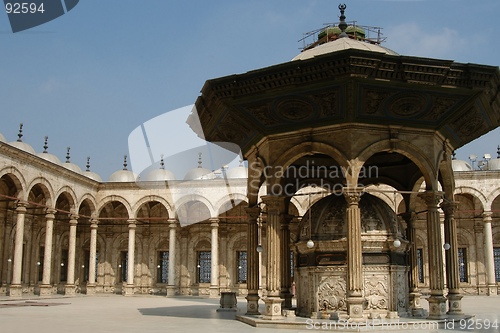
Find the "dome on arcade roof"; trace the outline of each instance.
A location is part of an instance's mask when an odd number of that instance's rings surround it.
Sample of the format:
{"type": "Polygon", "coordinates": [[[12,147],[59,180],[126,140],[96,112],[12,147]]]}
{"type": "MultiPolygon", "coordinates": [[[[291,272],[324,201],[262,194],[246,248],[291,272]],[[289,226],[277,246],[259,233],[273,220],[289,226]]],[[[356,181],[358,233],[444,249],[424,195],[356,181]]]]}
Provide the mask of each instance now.
{"type": "Polygon", "coordinates": [[[234,167],[229,169],[226,171],[226,175],[228,179],[247,178],[248,176],[248,171],[246,167],[241,163],[240,164],[238,167],[234,167]]]}
{"type": "Polygon", "coordinates": [[[457,160],[455,157],[455,153],[453,153],[452,162],[452,170],[455,171],[459,172],[462,171],[472,171],[474,170],[472,166],[467,162],[463,160],[457,160]]]}
{"type": "Polygon", "coordinates": [[[62,163],[62,166],[67,169],[79,174],[82,174],[82,172],[81,168],[77,165],[73,163],[71,163],[70,158],[70,147],[67,147],[66,159],[65,163],[62,163]]]}
{"type": "Polygon", "coordinates": [[[115,172],[109,177],[108,182],[135,182],[137,179],[137,175],[131,171],[127,169],[127,155],[124,155],[124,158],[123,169],[115,172]]]}
{"type": "Polygon", "coordinates": [[[213,179],[215,178],[215,174],[211,171],[208,169],[202,167],[202,153],[199,153],[198,163],[198,167],[193,169],[189,170],[184,177],[184,180],[189,180],[208,179],[213,179]]]}
{"type": "Polygon", "coordinates": [[[147,181],[163,181],[174,180],[176,179],[174,173],[170,171],[165,169],[164,164],[163,156],[162,155],[160,162],[160,168],[155,169],[149,172],[145,178],[144,180],[147,181]]]}
{"type": "Polygon", "coordinates": [[[23,125],[21,122],[19,130],[18,137],[17,141],[10,142],[9,144],[12,146],[29,153],[32,154],[36,154],[35,150],[32,147],[32,146],[22,141],[23,133],[22,135],[23,129],[22,131],[23,125]]]}
{"type": "Polygon", "coordinates": [[[56,156],[50,153],[49,154],[47,150],[48,148],[48,136],[45,136],[44,143],[43,149],[44,147],[44,149],[42,153],[38,153],[37,156],[41,157],[43,159],[53,163],[56,164],[60,165],[61,163],[60,159],[56,156]]]}
{"type": "Polygon", "coordinates": [[[498,146],[497,149],[497,158],[495,159],[490,160],[488,163],[488,170],[500,170],[500,146],[498,146]]]}
{"type": "Polygon", "coordinates": [[[90,157],[87,157],[87,161],[86,168],[85,172],[83,172],[83,175],[89,178],[98,182],[102,182],[102,179],[97,173],[90,171],[90,157]]]}
{"type": "Polygon", "coordinates": [[[0,133],[0,142],[6,142],[6,140],[4,136],[0,133]]]}

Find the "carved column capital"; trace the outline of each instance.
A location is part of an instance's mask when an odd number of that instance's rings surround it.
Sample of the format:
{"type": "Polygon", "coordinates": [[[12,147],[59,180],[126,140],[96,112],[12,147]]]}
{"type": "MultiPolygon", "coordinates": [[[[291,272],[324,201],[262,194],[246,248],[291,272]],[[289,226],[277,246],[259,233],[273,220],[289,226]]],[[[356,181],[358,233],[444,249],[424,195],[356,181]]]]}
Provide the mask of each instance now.
{"type": "Polygon", "coordinates": [[[362,189],[356,188],[351,188],[348,187],[344,188],[343,194],[347,202],[348,206],[357,205],[358,205],[360,200],[363,193],[362,189]]]}
{"type": "Polygon", "coordinates": [[[483,217],[483,222],[486,223],[490,223],[492,222],[492,218],[493,212],[491,211],[485,211],[482,213],[483,217]]]}
{"type": "Polygon", "coordinates": [[[175,218],[170,218],[167,220],[169,227],[170,228],[176,229],[178,225],[178,220],[175,218]]]}
{"type": "Polygon", "coordinates": [[[211,218],[209,219],[210,225],[212,228],[212,229],[220,227],[219,226],[219,220],[220,222],[219,218],[211,218]]]}
{"type": "Polygon", "coordinates": [[[21,200],[16,202],[16,212],[19,214],[25,214],[27,210],[28,204],[27,202],[21,200]]]}
{"type": "Polygon", "coordinates": [[[430,190],[417,194],[419,195],[417,196],[424,200],[428,208],[437,208],[439,204],[443,198],[444,193],[443,192],[435,191],[428,191],[430,190]]]}
{"type": "Polygon", "coordinates": [[[256,206],[252,207],[249,207],[245,208],[245,210],[249,219],[247,220],[251,223],[256,222],[259,217],[261,211],[260,207],[256,206]]]}
{"type": "Polygon", "coordinates": [[[459,203],[455,201],[443,201],[440,205],[441,208],[445,214],[445,215],[450,216],[454,216],[455,213],[458,208],[459,203]]]}
{"type": "Polygon", "coordinates": [[[137,225],[136,222],[138,222],[134,219],[131,219],[127,220],[127,221],[129,229],[135,229],[137,225]]]}
{"type": "Polygon", "coordinates": [[[99,220],[95,219],[91,219],[90,222],[90,228],[92,229],[96,229],[98,228],[99,220]]]}

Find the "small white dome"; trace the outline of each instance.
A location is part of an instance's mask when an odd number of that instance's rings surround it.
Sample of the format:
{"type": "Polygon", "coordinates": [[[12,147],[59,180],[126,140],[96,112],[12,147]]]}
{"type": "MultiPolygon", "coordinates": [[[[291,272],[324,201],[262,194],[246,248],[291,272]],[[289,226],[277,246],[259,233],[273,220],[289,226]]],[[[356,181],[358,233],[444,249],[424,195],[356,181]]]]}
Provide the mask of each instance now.
{"type": "Polygon", "coordinates": [[[488,169],[491,170],[500,170],[500,158],[498,158],[496,159],[490,160],[488,163],[488,169]]]}
{"type": "Polygon", "coordinates": [[[209,170],[204,168],[199,167],[197,168],[192,169],[185,175],[184,180],[188,180],[207,179],[212,179],[214,178],[214,174],[209,170]]]}
{"type": "Polygon", "coordinates": [[[318,46],[304,51],[292,59],[292,61],[297,60],[304,60],[316,57],[321,55],[340,51],[348,49],[355,49],[374,52],[381,53],[398,56],[399,54],[387,48],[383,47],[379,45],[353,39],[347,37],[343,37],[327,43],[322,44],[318,46]]]}
{"type": "Polygon", "coordinates": [[[0,133],[0,142],[6,142],[6,140],[4,136],[0,133]]]}
{"type": "Polygon", "coordinates": [[[115,172],[109,177],[108,182],[135,182],[137,178],[137,175],[131,171],[127,170],[119,170],[115,172]]]}
{"type": "Polygon", "coordinates": [[[79,174],[82,174],[82,172],[81,168],[77,165],[73,163],[67,162],[63,163],[62,162],[62,166],[67,169],[79,174]]]}
{"type": "Polygon", "coordinates": [[[52,154],[45,152],[41,152],[43,153],[38,153],[37,156],[41,157],[41,158],[51,162],[55,164],[61,165],[61,162],[58,157],[52,154]]]}
{"type": "Polygon", "coordinates": [[[144,180],[147,181],[162,181],[175,180],[175,176],[171,171],[158,168],[160,169],[155,169],[148,173],[144,180]]]}
{"type": "Polygon", "coordinates": [[[14,141],[9,143],[12,146],[24,151],[32,154],[36,154],[35,150],[28,144],[24,142],[20,141],[14,141]]]}
{"type": "Polygon", "coordinates": [[[83,172],[83,175],[98,182],[102,182],[102,178],[96,173],[91,171],[87,171],[83,172]]]}
{"type": "Polygon", "coordinates": [[[245,178],[249,177],[248,176],[248,169],[243,166],[237,166],[239,167],[234,167],[227,170],[226,175],[228,179],[245,178]]]}
{"type": "Polygon", "coordinates": [[[461,160],[454,159],[453,161],[452,159],[452,167],[453,171],[473,171],[473,169],[470,164],[465,161],[461,160]]]}

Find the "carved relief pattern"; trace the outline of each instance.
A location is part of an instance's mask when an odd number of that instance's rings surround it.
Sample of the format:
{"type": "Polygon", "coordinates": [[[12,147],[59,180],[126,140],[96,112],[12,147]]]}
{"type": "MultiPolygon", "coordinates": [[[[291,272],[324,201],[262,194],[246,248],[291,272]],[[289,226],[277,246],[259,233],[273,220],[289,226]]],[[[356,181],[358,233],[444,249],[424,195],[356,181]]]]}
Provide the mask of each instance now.
{"type": "Polygon", "coordinates": [[[235,120],[232,115],[228,115],[223,121],[219,128],[221,128],[218,132],[218,137],[222,137],[223,141],[237,143],[242,143],[245,139],[245,133],[249,133],[249,129],[242,125],[241,121],[235,120]]]}
{"type": "Polygon", "coordinates": [[[409,95],[404,95],[400,97],[396,97],[388,106],[389,112],[396,116],[401,117],[412,117],[424,111],[426,106],[425,96],[414,94],[409,95]]]}
{"type": "Polygon", "coordinates": [[[387,310],[389,305],[388,298],[389,291],[388,289],[387,276],[372,276],[372,277],[365,279],[365,287],[364,285],[365,298],[367,302],[367,310],[387,310]]]}
{"type": "Polygon", "coordinates": [[[313,109],[312,105],[300,100],[297,99],[293,100],[287,100],[281,103],[276,107],[276,111],[279,116],[287,120],[292,121],[300,121],[310,117],[313,113],[313,109]]]}
{"type": "Polygon", "coordinates": [[[449,98],[437,97],[434,101],[430,111],[429,112],[423,119],[438,120],[456,103],[456,100],[454,99],[449,98]]]}
{"type": "Polygon", "coordinates": [[[254,116],[257,120],[257,121],[266,126],[271,126],[275,125],[279,122],[271,116],[268,105],[259,105],[261,106],[256,106],[247,108],[247,111],[254,116]]]}
{"type": "Polygon", "coordinates": [[[389,95],[389,93],[386,93],[374,91],[366,91],[364,94],[363,98],[364,106],[364,110],[363,110],[365,114],[380,114],[381,108],[381,106],[383,102],[389,95]]]}
{"type": "Polygon", "coordinates": [[[318,302],[318,311],[334,311],[345,310],[347,309],[346,302],[346,281],[341,277],[329,277],[322,281],[318,288],[317,298],[318,302]]]}
{"type": "Polygon", "coordinates": [[[325,94],[317,95],[314,96],[317,103],[320,105],[321,109],[321,118],[335,116],[338,112],[336,103],[337,99],[337,93],[335,92],[325,94]]]}
{"type": "Polygon", "coordinates": [[[397,272],[395,288],[397,288],[397,294],[396,292],[397,301],[396,299],[397,305],[397,311],[406,311],[407,307],[407,299],[406,295],[407,295],[406,289],[407,283],[404,272],[397,272]]]}
{"type": "Polygon", "coordinates": [[[479,113],[474,110],[470,110],[470,111],[466,113],[463,117],[459,118],[453,125],[459,135],[464,137],[466,139],[473,136],[478,132],[483,132],[487,127],[484,120],[479,113]]]}

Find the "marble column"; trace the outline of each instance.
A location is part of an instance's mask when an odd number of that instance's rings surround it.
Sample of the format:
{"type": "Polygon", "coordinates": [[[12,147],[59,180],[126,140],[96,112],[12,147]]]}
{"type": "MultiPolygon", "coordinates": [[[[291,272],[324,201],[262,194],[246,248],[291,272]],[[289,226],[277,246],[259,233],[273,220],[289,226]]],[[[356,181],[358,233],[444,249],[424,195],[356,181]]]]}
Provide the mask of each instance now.
{"type": "Polygon", "coordinates": [[[445,251],[446,273],[446,277],[448,292],[447,298],[449,306],[448,315],[456,315],[460,316],[463,315],[461,307],[461,300],[463,296],[460,293],[460,281],[458,259],[458,246],[456,220],[454,218],[454,214],[458,206],[458,202],[449,202],[447,201],[440,204],[444,214],[445,243],[449,244],[450,246],[449,250],[445,251]]]}
{"type": "Polygon", "coordinates": [[[247,220],[248,224],[247,239],[247,283],[248,293],[246,297],[247,301],[247,310],[246,315],[260,315],[258,302],[260,298],[258,293],[259,291],[259,280],[260,270],[259,253],[257,252],[259,227],[258,224],[258,220],[260,213],[260,207],[250,207],[246,209],[248,218],[247,220]]]}
{"type": "Polygon", "coordinates": [[[429,319],[440,319],[446,317],[446,299],[444,296],[444,276],[443,253],[443,241],[441,235],[440,215],[438,209],[438,205],[442,198],[442,193],[434,191],[427,191],[418,195],[425,201],[427,208],[427,225],[429,269],[429,275],[430,297],[428,298],[429,306],[429,319]]]}
{"type": "Polygon", "coordinates": [[[135,264],[135,240],[136,224],[136,220],[132,219],[127,221],[128,223],[128,258],[127,267],[128,265],[127,272],[127,281],[123,291],[123,295],[128,296],[134,294],[134,286],[135,264]]]}
{"type": "Polygon", "coordinates": [[[280,297],[284,300],[282,305],[283,309],[292,309],[291,278],[290,248],[290,232],[289,225],[292,217],[287,215],[282,221],[281,228],[281,290],[280,297]]]}
{"type": "Polygon", "coordinates": [[[69,227],[69,232],[68,255],[67,280],[65,287],[65,295],[74,295],[76,292],[75,277],[76,243],[76,234],[78,221],[77,220],[78,216],[73,214],[70,216],[69,227]]]}
{"type": "Polygon", "coordinates": [[[405,219],[407,226],[407,237],[409,241],[410,245],[409,251],[410,269],[409,281],[410,283],[410,305],[411,315],[415,317],[424,317],[424,311],[421,305],[421,294],[418,287],[419,279],[419,270],[417,256],[417,241],[415,224],[417,216],[414,212],[410,212],[412,213],[403,214],[403,218],[405,219]]]}
{"type": "Polygon", "coordinates": [[[55,217],[56,210],[52,209],[47,209],[45,217],[46,221],[45,230],[44,257],[43,265],[42,280],[42,284],[40,287],[40,296],[48,295],[52,295],[51,275],[52,261],[53,239],[53,225],[55,217]]]}
{"type": "Polygon", "coordinates": [[[14,251],[12,280],[11,284],[9,288],[9,296],[14,297],[19,297],[22,295],[21,276],[22,272],[23,256],[24,229],[24,226],[27,203],[19,202],[16,209],[17,216],[16,225],[16,230],[14,242],[14,251]]]}
{"type": "Polygon", "coordinates": [[[97,245],[97,236],[98,220],[91,219],[90,224],[90,245],[88,269],[88,280],[86,288],[86,294],[95,294],[96,290],[96,267],[97,245]]]}
{"type": "Polygon", "coordinates": [[[497,291],[495,271],[494,258],[493,236],[492,231],[492,211],[486,211],[483,213],[484,231],[484,245],[485,265],[487,281],[487,295],[497,295],[497,291]]]}
{"type": "Polygon", "coordinates": [[[209,219],[211,228],[211,272],[210,293],[210,297],[218,297],[219,293],[219,237],[218,233],[219,225],[219,220],[220,219],[216,218],[209,219]]]}
{"type": "Polygon", "coordinates": [[[177,219],[168,219],[169,227],[169,256],[168,271],[167,292],[167,296],[176,296],[175,278],[175,274],[176,270],[175,271],[176,262],[175,264],[176,252],[176,232],[178,223],[177,219]]]}
{"type": "Polygon", "coordinates": [[[346,220],[347,218],[347,283],[347,310],[350,321],[363,321],[363,305],[364,299],[362,295],[363,283],[362,247],[361,238],[361,219],[359,203],[362,193],[359,189],[353,188],[345,188],[344,193],[347,203],[346,220]]]}
{"type": "Polygon", "coordinates": [[[10,282],[11,256],[11,242],[10,237],[12,230],[12,223],[13,217],[11,211],[6,211],[7,217],[5,221],[5,226],[3,238],[4,242],[3,246],[3,262],[1,274],[1,282],[2,286],[8,286],[10,282]]]}
{"type": "Polygon", "coordinates": [[[265,308],[263,319],[271,320],[278,319],[282,319],[282,313],[281,309],[283,301],[280,296],[281,290],[281,271],[282,267],[281,256],[281,225],[284,219],[284,197],[268,195],[261,198],[266,205],[267,213],[266,249],[267,253],[266,286],[267,296],[264,300],[265,308]]]}

